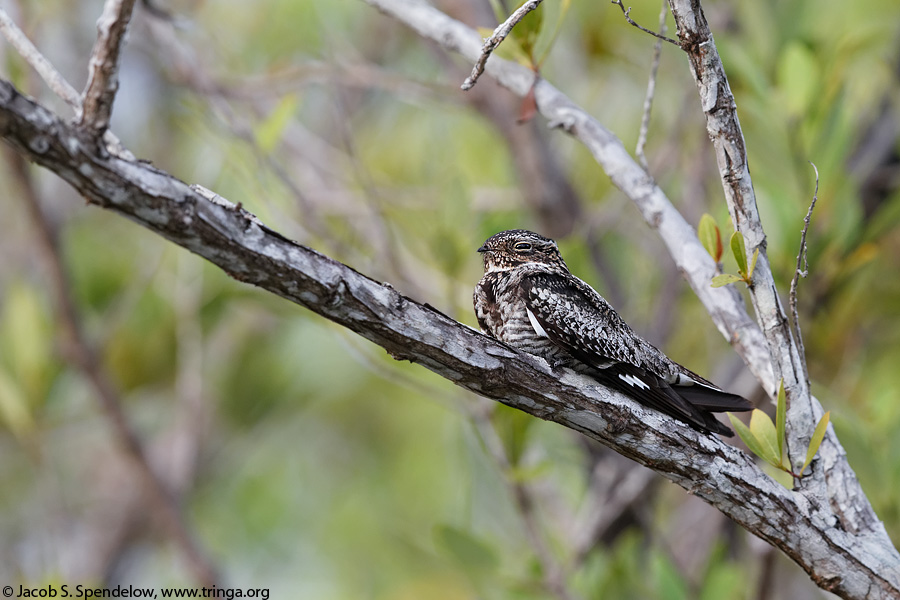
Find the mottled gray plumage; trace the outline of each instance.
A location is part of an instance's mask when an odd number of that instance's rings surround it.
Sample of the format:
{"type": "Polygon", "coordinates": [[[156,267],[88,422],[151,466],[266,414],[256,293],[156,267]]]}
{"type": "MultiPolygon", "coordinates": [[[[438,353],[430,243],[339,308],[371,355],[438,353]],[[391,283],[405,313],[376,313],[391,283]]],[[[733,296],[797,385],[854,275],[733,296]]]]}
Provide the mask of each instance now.
{"type": "Polygon", "coordinates": [[[714,417],[711,412],[751,410],[752,406],[746,399],[723,391],[710,382],[670,359],[631,329],[604,298],[587,284],[570,273],[554,241],[527,230],[510,230],[491,236],[479,250],[483,254],[485,273],[475,288],[474,301],[476,316],[483,331],[501,341],[545,359],[553,366],[566,366],[590,375],[603,384],[627,394],[645,405],[680,419],[698,430],[730,436],[734,433],[714,417]]]}

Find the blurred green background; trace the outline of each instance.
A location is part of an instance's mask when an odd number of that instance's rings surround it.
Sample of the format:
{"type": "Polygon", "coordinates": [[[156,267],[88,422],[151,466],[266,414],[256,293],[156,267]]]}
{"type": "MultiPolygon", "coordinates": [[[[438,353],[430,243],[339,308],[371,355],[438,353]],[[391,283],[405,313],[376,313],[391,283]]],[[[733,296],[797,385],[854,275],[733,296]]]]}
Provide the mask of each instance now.
{"type": "MultiPolygon", "coordinates": [[[[357,599],[564,598],[546,584],[557,567],[566,590],[580,598],[743,599],[824,597],[799,568],[681,489],[568,431],[474,397],[415,365],[393,362],[382,350],[297,306],[236,282],[198,258],[112,213],[88,206],[54,175],[23,165],[4,147],[0,174],[0,583],[189,586],[196,581],[165,531],[83,373],[65,358],[53,281],[24,197],[30,186],[56,236],[80,323],[158,470],[177,492],[187,523],[227,586],[271,588],[273,598],[357,599]]],[[[485,77],[470,93],[458,89],[471,67],[358,0],[179,0],[156,2],[136,8],[123,63],[112,129],[139,158],[239,203],[277,230],[474,326],[470,293],[482,270],[475,248],[501,228],[526,227],[557,237],[570,268],[604,294],[631,325],[681,363],[771,408],[685,285],[656,236],[580,145],[538,119],[517,125],[521,102],[485,77]]],[[[738,105],[773,268],[785,295],[795,264],[801,226],[815,186],[811,160],[821,172],[819,199],[809,236],[811,276],[800,284],[801,315],[814,391],[825,406],[870,499],[894,540],[900,540],[900,142],[900,5],[894,0],[863,0],[850,7],[835,0],[720,2],[705,5],[738,105]]],[[[655,40],[625,24],[618,6],[574,0],[541,73],[634,148],[655,40]]],[[[730,231],[714,158],[686,60],[676,48],[664,44],[647,150],[651,173],[692,224],[709,211],[730,231]]],[[[101,4],[99,0],[3,0],[1,4],[77,89],[83,86],[101,4]]],[[[5,42],[0,45],[1,75],[67,117],[71,115],[5,42]]],[[[434,0],[436,6],[472,26],[495,26],[487,0],[434,0]]],[[[654,28],[660,3],[634,3],[631,17],[654,28]]]]}

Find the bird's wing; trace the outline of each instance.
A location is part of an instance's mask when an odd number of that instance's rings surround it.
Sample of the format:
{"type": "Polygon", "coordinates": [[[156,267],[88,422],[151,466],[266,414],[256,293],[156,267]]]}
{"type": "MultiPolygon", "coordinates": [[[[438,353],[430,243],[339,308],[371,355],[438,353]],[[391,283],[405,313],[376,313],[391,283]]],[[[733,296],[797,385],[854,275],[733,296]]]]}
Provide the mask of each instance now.
{"type": "Polygon", "coordinates": [[[706,380],[666,358],[660,351],[638,336],[618,315],[605,299],[585,283],[571,275],[540,272],[523,278],[522,293],[528,315],[535,330],[563,348],[575,358],[593,368],[599,381],[632,397],[647,406],[679,418],[699,428],[729,434],[729,430],[704,411],[740,410],[750,404],[741,397],[723,392],[706,380]]]}
{"type": "Polygon", "coordinates": [[[523,278],[521,288],[529,319],[535,318],[548,337],[568,350],[575,350],[584,355],[583,361],[598,368],[606,368],[609,362],[623,362],[641,365],[639,339],[627,324],[620,318],[611,305],[589,286],[574,276],[538,271],[523,278]]]}

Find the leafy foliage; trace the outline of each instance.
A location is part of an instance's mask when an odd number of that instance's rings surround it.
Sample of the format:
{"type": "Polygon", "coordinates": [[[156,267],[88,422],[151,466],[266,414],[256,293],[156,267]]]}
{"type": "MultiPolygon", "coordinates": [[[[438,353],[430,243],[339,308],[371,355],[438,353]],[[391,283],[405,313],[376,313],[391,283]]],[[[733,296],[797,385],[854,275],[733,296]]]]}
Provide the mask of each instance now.
{"type": "MultiPolygon", "coordinates": [[[[749,286],[752,285],[752,278],[759,255],[759,248],[756,248],[748,266],[746,248],[742,232],[735,231],[730,238],[730,248],[738,269],[738,275],[725,273],[715,276],[712,280],[712,287],[718,287],[742,281],[749,286]]],[[[701,219],[698,232],[701,241],[706,249],[718,264],[721,260],[723,253],[720,230],[713,217],[707,213],[701,219]]]]}
{"type": "Polygon", "coordinates": [[[830,411],[825,413],[820,419],[813,432],[807,450],[805,460],[801,468],[794,472],[789,460],[785,455],[784,448],[786,416],[786,396],[782,380],[779,384],[776,407],[776,420],[775,424],[766,413],[758,409],[752,410],[749,428],[732,414],[728,413],[729,418],[739,436],[751,451],[772,466],[797,478],[802,477],[814,458],[824,438],[830,418],[830,411]]]}

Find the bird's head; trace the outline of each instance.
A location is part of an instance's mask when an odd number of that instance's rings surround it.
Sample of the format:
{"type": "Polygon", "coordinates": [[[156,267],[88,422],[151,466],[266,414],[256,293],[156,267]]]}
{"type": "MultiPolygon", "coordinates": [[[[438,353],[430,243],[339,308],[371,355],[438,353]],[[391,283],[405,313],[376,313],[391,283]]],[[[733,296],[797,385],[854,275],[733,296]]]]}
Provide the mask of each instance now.
{"type": "Polygon", "coordinates": [[[524,264],[531,263],[543,264],[560,267],[567,270],[555,241],[533,232],[525,230],[507,230],[496,234],[487,239],[477,251],[483,254],[484,268],[485,272],[501,271],[510,270],[524,264]]]}

